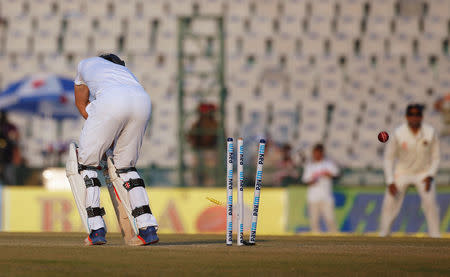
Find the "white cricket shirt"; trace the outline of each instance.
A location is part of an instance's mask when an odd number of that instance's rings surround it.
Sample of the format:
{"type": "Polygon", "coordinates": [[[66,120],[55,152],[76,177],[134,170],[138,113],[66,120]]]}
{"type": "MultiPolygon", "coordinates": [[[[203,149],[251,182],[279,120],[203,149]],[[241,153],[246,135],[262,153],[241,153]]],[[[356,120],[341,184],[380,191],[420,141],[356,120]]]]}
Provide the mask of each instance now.
{"type": "Polygon", "coordinates": [[[93,57],[82,60],[78,65],[77,75],[74,81],[75,85],[85,84],[89,89],[91,97],[97,98],[101,93],[123,88],[144,89],[139,83],[136,77],[129,71],[127,67],[113,63],[100,57],[93,57]]]}
{"type": "Polygon", "coordinates": [[[336,164],[332,161],[327,159],[323,159],[322,161],[314,162],[308,162],[305,166],[303,175],[302,180],[305,183],[309,183],[315,181],[314,184],[308,185],[307,194],[307,199],[309,203],[324,201],[332,201],[332,178],[322,175],[326,172],[330,172],[333,176],[337,176],[339,173],[339,169],[336,164]]]}
{"type": "Polygon", "coordinates": [[[384,171],[387,184],[395,183],[395,176],[406,175],[404,174],[411,175],[426,174],[428,176],[434,176],[437,172],[439,164],[439,139],[433,127],[427,124],[423,124],[417,134],[412,133],[408,125],[404,123],[395,130],[393,135],[385,150],[384,163],[384,171]]]}

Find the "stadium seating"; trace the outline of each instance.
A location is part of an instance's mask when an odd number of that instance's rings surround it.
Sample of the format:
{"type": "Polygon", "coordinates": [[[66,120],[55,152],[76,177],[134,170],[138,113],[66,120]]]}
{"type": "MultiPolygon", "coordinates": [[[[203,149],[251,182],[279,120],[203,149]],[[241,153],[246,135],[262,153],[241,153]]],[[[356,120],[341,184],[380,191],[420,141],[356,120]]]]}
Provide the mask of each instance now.
{"type": "MultiPolygon", "coordinates": [[[[118,0],[5,0],[0,3],[1,17],[5,24],[0,24],[0,64],[4,70],[0,74],[0,85],[3,89],[10,83],[36,71],[51,71],[73,78],[78,60],[104,52],[116,52],[121,55],[152,97],[153,115],[148,134],[143,141],[144,152],[150,154],[142,156],[140,165],[175,166],[177,145],[176,81],[177,71],[177,18],[194,14],[224,16],[226,40],[226,81],[228,89],[226,111],[226,132],[231,135],[238,135],[244,127],[256,133],[268,133],[275,142],[293,144],[305,148],[318,141],[326,142],[331,156],[339,157],[342,164],[355,167],[381,167],[380,147],[374,138],[379,130],[390,130],[403,121],[403,110],[407,102],[419,101],[427,104],[426,119],[439,130],[443,127],[440,114],[432,108],[438,97],[450,91],[449,25],[450,21],[450,0],[428,0],[408,10],[399,1],[391,0],[195,0],[148,1],[118,0]]],[[[22,137],[26,155],[30,163],[37,166],[45,162],[42,146],[44,139],[53,143],[58,140],[56,133],[43,138],[32,133],[22,137]]],[[[199,20],[191,24],[192,31],[205,36],[217,32],[217,24],[199,20]]],[[[76,139],[82,121],[63,122],[63,141],[76,139]]],[[[206,72],[211,71],[211,64],[201,59],[190,59],[185,69],[206,72]]],[[[190,96],[205,83],[193,80],[186,83],[185,90],[190,96]]],[[[442,167],[450,165],[449,141],[445,139],[442,167]]],[[[187,53],[192,55],[203,51],[190,41],[186,41],[187,53]]],[[[27,124],[19,115],[12,118],[20,127],[27,124]]],[[[196,107],[198,98],[192,97],[185,104],[190,107],[196,107]]]]}

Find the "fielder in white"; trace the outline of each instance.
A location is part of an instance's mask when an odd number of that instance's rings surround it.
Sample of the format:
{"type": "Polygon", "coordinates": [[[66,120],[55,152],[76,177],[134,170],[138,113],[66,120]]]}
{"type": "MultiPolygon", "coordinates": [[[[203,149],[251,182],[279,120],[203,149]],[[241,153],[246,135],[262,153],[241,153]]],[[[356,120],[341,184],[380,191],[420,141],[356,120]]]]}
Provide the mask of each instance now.
{"type": "Polygon", "coordinates": [[[126,204],[130,219],[142,244],[150,244],[158,242],[158,237],[156,233],[158,225],[149,207],[149,201],[145,188],[144,182],[140,177],[135,167],[140,152],[143,136],[151,114],[151,102],[150,97],[121,59],[113,54],[106,54],[99,57],[94,57],[83,60],[79,63],[74,89],[76,106],[81,114],[86,120],[80,136],[78,148],[73,144],[66,167],[68,176],[80,214],[89,233],[88,241],[92,244],[105,244],[106,227],[103,219],[104,209],[100,207],[100,184],[97,174],[97,170],[107,151],[112,153],[108,161],[108,171],[115,190],[121,202],[126,204]],[[78,163],[78,170],[74,169],[78,163]]]}
{"type": "Polygon", "coordinates": [[[322,144],[318,144],[313,147],[312,154],[312,161],[306,163],[303,174],[302,181],[308,185],[307,192],[307,198],[311,231],[314,233],[320,233],[320,217],[324,218],[329,232],[336,233],[337,231],[334,212],[334,201],[332,189],[332,179],[338,176],[340,170],[334,162],[324,157],[325,153],[324,147],[322,144]]]}
{"type": "Polygon", "coordinates": [[[411,185],[415,186],[421,198],[422,206],[428,226],[428,232],[431,237],[440,237],[439,226],[439,216],[438,207],[436,201],[436,189],[433,181],[438,169],[439,161],[439,141],[436,133],[432,126],[426,124],[422,124],[423,114],[423,106],[418,104],[410,104],[406,110],[406,117],[407,123],[400,125],[393,134],[391,140],[387,146],[385,151],[384,166],[385,176],[388,186],[385,193],[381,216],[380,229],[380,236],[386,236],[390,234],[391,225],[397,216],[400,210],[407,188],[411,185]]]}

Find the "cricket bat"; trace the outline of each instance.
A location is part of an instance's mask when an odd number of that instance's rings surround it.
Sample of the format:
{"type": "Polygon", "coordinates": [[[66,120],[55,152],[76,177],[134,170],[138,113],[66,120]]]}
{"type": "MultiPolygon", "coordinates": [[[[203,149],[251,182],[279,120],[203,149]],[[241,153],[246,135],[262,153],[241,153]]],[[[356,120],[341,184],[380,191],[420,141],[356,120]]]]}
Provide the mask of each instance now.
{"type": "Polygon", "coordinates": [[[110,180],[107,168],[103,172],[108,190],[112,204],[113,205],[118,222],[124,242],[128,245],[136,246],[137,245],[142,245],[142,241],[137,237],[131,224],[127,214],[124,206],[117,194],[113,185],[110,180]]]}

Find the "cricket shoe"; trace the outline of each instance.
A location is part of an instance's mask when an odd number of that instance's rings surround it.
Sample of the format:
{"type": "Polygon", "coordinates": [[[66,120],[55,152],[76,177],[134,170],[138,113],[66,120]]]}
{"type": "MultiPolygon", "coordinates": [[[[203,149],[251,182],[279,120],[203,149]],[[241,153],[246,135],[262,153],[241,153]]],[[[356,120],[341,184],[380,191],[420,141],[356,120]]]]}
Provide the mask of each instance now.
{"type": "Polygon", "coordinates": [[[101,229],[94,230],[93,229],[87,238],[87,242],[85,239],[85,241],[87,245],[99,245],[106,244],[106,238],[105,240],[106,230],[103,228],[99,228],[101,229]]]}
{"type": "Polygon", "coordinates": [[[154,226],[150,226],[145,229],[139,229],[139,234],[137,237],[142,241],[142,245],[147,245],[156,243],[160,240],[159,239],[156,232],[156,228],[154,226]]]}

